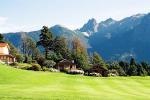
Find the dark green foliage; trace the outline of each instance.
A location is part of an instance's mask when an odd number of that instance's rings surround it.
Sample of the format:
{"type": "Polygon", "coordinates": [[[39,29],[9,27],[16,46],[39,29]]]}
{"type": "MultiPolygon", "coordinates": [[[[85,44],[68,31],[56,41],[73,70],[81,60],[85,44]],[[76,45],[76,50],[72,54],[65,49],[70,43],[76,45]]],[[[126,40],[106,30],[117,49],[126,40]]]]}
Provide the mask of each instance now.
{"type": "Polygon", "coordinates": [[[0,42],[4,42],[3,38],[4,40],[4,37],[1,33],[0,35],[0,42]]]}
{"type": "Polygon", "coordinates": [[[25,55],[24,60],[23,62],[26,63],[32,63],[32,57],[30,56],[25,55]]]}
{"type": "Polygon", "coordinates": [[[56,54],[55,52],[51,51],[50,51],[48,55],[48,60],[54,60],[52,61],[58,62],[63,59],[63,57],[60,53],[56,54]]]}
{"type": "Polygon", "coordinates": [[[144,68],[143,66],[139,64],[137,67],[138,69],[137,68],[138,76],[147,76],[148,74],[148,73],[144,68]]]}
{"type": "Polygon", "coordinates": [[[52,60],[45,60],[43,65],[48,68],[51,68],[55,66],[57,64],[52,60]]]}
{"type": "Polygon", "coordinates": [[[33,64],[32,67],[28,68],[28,70],[39,71],[41,71],[41,66],[38,64],[33,64]]]}
{"type": "Polygon", "coordinates": [[[52,50],[52,46],[53,40],[52,42],[53,38],[52,34],[49,30],[48,27],[44,26],[43,27],[41,31],[40,38],[41,39],[37,42],[37,46],[43,46],[45,50],[45,56],[46,60],[48,57],[48,53],[51,48],[52,50]]]}
{"type": "Polygon", "coordinates": [[[141,62],[141,66],[146,70],[148,75],[150,75],[150,65],[146,62],[141,62]]]}
{"type": "Polygon", "coordinates": [[[12,44],[8,42],[10,49],[9,53],[15,57],[18,55],[20,55],[20,54],[17,48],[12,44]]]}
{"type": "Polygon", "coordinates": [[[38,56],[40,57],[36,58],[37,63],[40,65],[41,65],[42,68],[44,65],[45,60],[47,60],[42,56],[38,56]]]}
{"type": "Polygon", "coordinates": [[[16,56],[16,61],[20,63],[22,63],[24,60],[24,56],[21,54],[16,54],[15,58],[16,56]]]}
{"type": "Polygon", "coordinates": [[[74,60],[77,65],[77,67],[81,68],[85,70],[89,68],[89,59],[86,47],[84,46],[78,38],[74,38],[72,44],[72,52],[73,58],[74,60]]]}
{"type": "Polygon", "coordinates": [[[130,62],[130,66],[131,66],[135,65],[136,67],[136,62],[134,58],[131,58],[130,62]]]}
{"type": "Polygon", "coordinates": [[[127,75],[129,68],[129,63],[128,62],[120,61],[119,64],[119,66],[123,69],[126,74],[127,75]]]}
{"type": "Polygon", "coordinates": [[[114,62],[108,65],[108,69],[111,70],[116,70],[119,74],[121,76],[145,76],[150,75],[150,68],[149,64],[145,62],[141,62],[140,64],[136,63],[135,59],[133,58],[131,58],[130,63],[122,61],[119,62],[119,64],[116,62],[114,62]]]}
{"type": "Polygon", "coordinates": [[[40,53],[37,47],[36,48],[36,44],[31,38],[27,37],[24,37],[23,41],[22,42],[22,48],[21,52],[23,53],[25,57],[25,61],[23,61],[27,63],[29,61],[27,60],[33,59],[32,60],[36,58],[36,57],[40,55],[40,53]],[[28,58],[29,58],[30,59],[28,59],[28,58]]]}
{"type": "Polygon", "coordinates": [[[105,63],[101,57],[97,52],[94,52],[92,58],[92,64],[97,64],[104,68],[106,68],[106,64],[105,63]]]}
{"type": "Polygon", "coordinates": [[[18,66],[18,63],[17,62],[13,62],[15,63],[11,63],[10,66],[16,66],[14,67],[18,66]]]}

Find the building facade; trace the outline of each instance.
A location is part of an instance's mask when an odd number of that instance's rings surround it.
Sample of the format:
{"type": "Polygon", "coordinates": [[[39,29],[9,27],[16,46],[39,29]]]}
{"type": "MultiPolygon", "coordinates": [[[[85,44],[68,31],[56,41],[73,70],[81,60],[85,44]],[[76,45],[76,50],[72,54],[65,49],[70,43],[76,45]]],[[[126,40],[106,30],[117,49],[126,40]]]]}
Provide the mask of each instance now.
{"type": "Polygon", "coordinates": [[[15,62],[15,57],[14,57],[9,53],[10,49],[9,45],[7,44],[9,43],[0,43],[0,61],[4,62],[9,64],[15,62]]]}

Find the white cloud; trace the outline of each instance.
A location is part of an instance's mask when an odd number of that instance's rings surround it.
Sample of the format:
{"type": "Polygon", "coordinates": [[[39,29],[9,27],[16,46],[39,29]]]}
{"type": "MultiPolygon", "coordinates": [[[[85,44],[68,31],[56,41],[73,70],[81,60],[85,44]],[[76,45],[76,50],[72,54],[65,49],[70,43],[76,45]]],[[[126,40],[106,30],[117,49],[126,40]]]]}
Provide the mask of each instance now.
{"type": "Polygon", "coordinates": [[[1,17],[0,15],[0,25],[6,24],[4,23],[6,22],[8,18],[4,17],[1,17]]]}
{"type": "Polygon", "coordinates": [[[4,33],[13,32],[26,31],[26,32],[31,31],[37,30],[41,28],[41,26],[33,25],[17,25],[10,23],[8,18],[4,17],[0,17],[0,33],[4,33]]]}

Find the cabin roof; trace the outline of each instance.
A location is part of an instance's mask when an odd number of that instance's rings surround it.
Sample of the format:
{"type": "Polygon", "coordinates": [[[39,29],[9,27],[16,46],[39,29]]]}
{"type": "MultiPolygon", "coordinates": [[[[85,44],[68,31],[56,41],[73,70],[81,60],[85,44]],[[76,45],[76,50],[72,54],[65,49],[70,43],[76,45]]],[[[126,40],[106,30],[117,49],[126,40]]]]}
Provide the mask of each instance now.
{"type": "Polygon", "coordinates": [[[0,43],[0,47],[5,47],[6,45],[9,49],[9,47],[8,43],[0,43]]]}
{"type": "Polygon", "coordinates": [[[70,60],[64,59],[62,60],[58,63],[59,65],[62,64],[60,65],[64,64],[73,65],[77,65],[74,63],[75,62],[70,60]]]}

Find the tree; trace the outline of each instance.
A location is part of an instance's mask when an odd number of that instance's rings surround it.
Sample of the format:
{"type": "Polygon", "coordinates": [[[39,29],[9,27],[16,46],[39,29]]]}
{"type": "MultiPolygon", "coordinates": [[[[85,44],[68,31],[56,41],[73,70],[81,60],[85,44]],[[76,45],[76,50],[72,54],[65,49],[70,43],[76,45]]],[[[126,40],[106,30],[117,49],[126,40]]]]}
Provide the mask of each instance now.
{"type": "Polygon", "coordinates": [[[15,57],[17,57],[15,56],[20,54],[20,53],[18,49],[12,44],[10,42],[6,42],[8,43],[10,48],[9,53],[15,57]]]}
{"type": "Polygon", "coordinates": [[[58,55],[63,55],[61,56],[65,59],[71,59],[71,53],[68,47],[67,43],[66,38],[60,36],[56,36],[54,40],[53,39],[53,43],[52,48],[53,46],[53,51],[58,55]]]}
{"type": "Polygon", "coordinates": [[[40,37],[40,41],[37,42],[37,46],[43,46],[45,51],[45,56],[46,60],[48,57],[48,53],[50,49],[53,49],[51,48],[52,46],[51,47],[53,38],[52,34],[49,30],[48,27],[44,26],[43,27],[41,31],[40,37]]]}
{"type": "MultiPolygon", "coordinates": [[[[37,47],[36,48],[36,44],[31,38],[27,37],[24,37],[24,38],[22,42],[22,49],[21,50],[25,57],[25,61],[23,62],[27,63],[29,60],[33,60],[34,59],[38,56],[39,56],[39,51],[37,47]]],[[[30,61],[30,62],[31,62],[32,61],[30,61]]]]}
{"type": "Polygon", "coordinates": [[[3,38],[4,40],[4,38],[2,34],[0,34],[0,42],[4,42],[3,38]]]}
{"type": "Polygon", "coordinates": [[[97,52],[94,52],[92,58],[92,64],[99,64],[101,67],[106,68],[106,64],[105,63],[101,57],[97,52]]]}
{"type": "Polygon", "coordinates": [[[120,65],[121,67],[124,71],[126,74],[127,76],[128,72],[128,71],[130,67],[129,63],[124,61],[120,61],[119,63],[119,67],[120,65]]]}
{"type": "Polygon", "coordinates": [[[130,62],[130,66],[135,65],[136,67],[136,62],[134,58],[131,58],[130,62]]]}
{"type": "Polygon", "coordinates": [[[149,74],[147,72],[141,64],[138,64],[137,66],[138,70],[137,68],[138,76],[145,76],[149,74]]]}
{"type": "Polygon", "coordinates": [[[130,63],[130,67],[128,71],[128,75],[133,76],[137,76],[138,72],[137,71],[137,66],[136,62],[134,58],[131,58],[130,63]]]}
{"type": "Polygon", "coordinates": [[[79,67],[85,70],[89,68],[89,60],[88,57],[89,59],[86,48],[85,47],[80,41],[79,39],[75,37],[72,42],[72,52],[73,58],[78,67],[79,67]]]}

